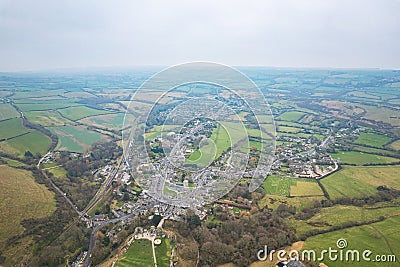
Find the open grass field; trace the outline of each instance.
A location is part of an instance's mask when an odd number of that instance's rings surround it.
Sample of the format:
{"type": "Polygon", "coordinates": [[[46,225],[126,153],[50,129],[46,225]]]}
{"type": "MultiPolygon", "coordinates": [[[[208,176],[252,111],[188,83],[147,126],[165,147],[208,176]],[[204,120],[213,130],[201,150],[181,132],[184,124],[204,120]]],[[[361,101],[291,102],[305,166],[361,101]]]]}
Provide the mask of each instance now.
{"type": "Polygon", "coordinates": [[[391,156],[398,156],[399,154],[398,152],[384,149],[378,148],[367,147],[359,145],[357,145],[352,147],[352,150],[357,151],[373,154],[382,154],[390,157],[391,156]]]}
{"type": "Polygon", "coordinates": [[[17,90],[13,96],[14,99],[23,99],[35,97],[44,97],[61,95],[65,93],[65,90],[61,89],[56,90],[52,89],[54,90],[36,90],[18,91],[17,90]]]}
{"type": "Polygon", "coordinates": [[[355,141],[354,143],[357,144],[362,144],[375,147],[381,148],[386,144],[392,140],[388,137],[380,134],[372,133],[361,132],[359,136],[355,141]]]}
{"type": "Polygon", "coordinates": [[[283,204],[296,207],[296,210],[300,211],[302,209],[306,207],[308,207],[315,201],[319,201],[323,199],[325,199],[326,198],[322,196],[302,197],[290,197],[278,195],[266,194],[258,203],[259,208],[263,208],[267,206],[272,209],[275,210],[279,207],[280,204],[283,204]]]}
{"type": "Polygon", "coordinates": [[[400,99],[398,98],[394,99],[391,99],[387,102],[394,105],[400,105],[400,99]]]}
{"type": "Polygon", "coordinates": [[[332,207],[324,208],[311,218],[305,221],[301,220],[290,219],[289,222],[296,230],[297,236],[300,236],[308,232],[316,230],[327,230],[334,226],[338,226],[350,222],[366,222],[378,219],[382,216],[386,218],[400,215],[400,203],[396,202],[380,203],[370,206],[359,207],[353,206],[347,206],[337,205],[332,207]]]}
{"type": "Polygon", "coordinates": [[[323,100],[322,99],[321,104],[332,110],[338,111],[342,114],[346,116],[354,116],[362,114],[365,110],[361,107],[352,103],[343,101],[333,100],[323,100]]]}
{"type": "Polygon", "coordinates": [[[78,122],[80,122],[89,125],[97,126],[97,127],[114,129],[118,130],[122,129],[125,114],[123,113],[118,113],[114,114],[108,114],[89,117],[83,119],[78,122]]]}
{"type": "Polygon", "coordinates": [[[55,177],[60,178],[65,178],[67,174],[67,171],[62,167],[55,167],[48,170],[48,171],[52,173],[55,177]]]}
{"type": "MultiPolygon", "coordinates": [[[[219,126],[213,131],[213,132],[210,139],[213,140],[216,146],[216,158],[218,158],[225,151],[231,146],[231,137],[233,140],[233,137],[229,135],[230,131],[230,129],[219,126]]],[[[232,139],[232,144],[236,144],[235,143],[232,139]]]]}
{"type": "Polygon", "coordinates": [[[263,133],[263,138],[268,138],[265,133],[270,133],[274,135],[276,135],[276,126],[272,123],[260,123],[259,125],[262,130],[264,134],[263,133]]]}
{"type": "Polygon", "coordinates": [[[393,149],[398,150],[400,151],[400,140],[397,140],[389,144],[389,147],[393,149]]]}
{"type": "Polygon", "coordinates": [[[400,111],[383,107],[372,106],[368,105],[361,105],[364,110],[366,110],[365,118],[377,121],[380,121],[388,123],[394,126],[400,126],[400,111]]]}
{"type": "Polygon", "coordinates": [[[151,108],[153,104],[151,103],[135,101],[118,101],[121,103],[126,106],[129,111],[135,113],[142,113],[143,111],[143,109],[149,109],[151,108]]]}
{"type": "Polygon", "coordinates": [[[277,117],[278,120],[289,121],[297,121],[305,115],[305,113],[298,111],[289,111],[282,114],[277,117]]]}
{"type": "Polygon", "coordinates": [[[25,166],[26,164],[23,163],[19,161],[7,158],[2,158],[7,164],[8,166],[13,167],[25,166]]]}
{"type": "Polygon", "coordinates": [[[50,138],[41,133],[37,131],[32,131],[27,134],[1,142],[0,143],[0,150],[13,155],[19,156],[23,156],[26,151],[30,151],[34,155],[38,153],[44,155],[47,151],[50,146],[51,142],[50,138]]]}
{"type": "Polygon", "coordinates": [[[377,208],[373,206],[365,208],[366,207],[344,206],[339,205],[322,209],[321,211],[310,219],[307,221],[316,223],[321,222],[326,223],[330,225],[339,225],[345,222],[353,221],[358,222],[365,222],[377,219],[381,216],[388,217],[395,215],[400,215],[400,205],[397,204],[397,206],[389,206],[385,207],[377,208]]]}
{"type": "Polygon", "coordinates": [[[25,115],[31,123],[39,124],[46,127],[53,126],[59,126],[70,125],[72,122],[62,117],[58,112],[58,111],[53,110],[50,110],[46,111],[35,111],[25,112],[25,115]]]}
{"type": "Polygon", "coordinates": [[[75,103],[64,100],[56,101],[57,100],[52,100],[45,103],[37,103],[37,101],[34,102],[36,103],[18,103],[17,105],[21,110],[25,112],[30,111],[36,111],[53,110],[57,110],[74,106],[79,106],[80,104],[75,103]]]}
{"type": "Polygon", "coordinates": [[[300,132],[303,129],[287,126],[278,126],[277,128],[277,132],[281,132],[296,133],[300,132]]]}
{"type": "Polygon", "coordinates": [[[83,91],[80,92],[69,92],[64,94],[64,97],[71,98],[80,98],[78,99],[87,98],[91,98],[95,96],[91,94],[83,91]]]}
{"type": "Polygon", "coordinates": [[[97,132],[87,130],[85,127],[79,126],[63,126],[59,127],[54,127],[48,128],[59,136],[59,144],[57,145],[57,149],[70,151],[73,152],[82,152],[89,148],[93,143],[107,137],[97,132]]]}
{"type": "Polygon", "coordinates": [[[357,197],[370,195],[377,193],[376,187],[382,185],[398,189],[400,188],[400,181],[399,176],[400,166],[345,166],[343,169],[321,180],[322,183],[332,198],[349,197],[357,197]]]}
{"type": "Polygon", "coordinates": [[[3,91],[4,87],[0,87],[1,88],[0,91],[0,95],[1,97],[5,97],[11,95],[12,93],[12,92],[8,90],[4,90],[3,91]]]}
{"type": "Polygon", "coordinates": [[[173,190],[169,189],[168,185],[166,182],[164,185],[163,192],[165,195],[169,195],[176,196],[177,194],[177,192],[173,190]]]}
{"type": "MultiPolygon", "coordinates": [[[[243,132],[243,127],[242,123],[230,122],[224,121],[220,123],[225,128],[231,139],[232,144],[234,145],[241,140],[247,136],[246,132],[244,130],[243,132]]],[[[250,131],[249,135],[258,136],[262,136],[260,131],[254,129],[254,131],[250,131]]]]}
{"type": "Polygon", "coordinates": [[[359,98],[376,99],[380,100],[380,97],[375,95],[360,91],[354,91],[347,94],[350,96],[351,96],[359,98]]]}
{"type": "Polygon", "coordinates": [[[352,151],[345,151],[343,152],[335,153],[330,155],[334,158],[339,159],[340,159],[341,162],[345,164],[354,164],[358,165],[373,164],[386,164],[396,162],[400,162],[400,159],[389,157],[372,154],[362,152],[352,151]]]}
{"type": "Polygon", "coordinates": [[[363,172],[359,172],[364,168],[369,168],[367,167],[360,167],[346,166],[341,170],[332,174],[325,178],[321,180],[321,182],[328,192],[331,198],[352,197],[358,197],[371,195],[377,193],[376,187],[369,182],[365,182],[363,175],[367,174],[367,179],[373,178],[370,174],[363,172]]]}
{"type": "Polygon", "coordinates": [[[111,112],[104,110],[99,110],[91,108],[84,106],[80,106],[70,107],[58,110],[65,117],[73,121],[75,121],[88,117],[92,116],[105,114],[109,114],[111,112]]]}
{"type": "Polygon", "coordinates": [[[7,139],[11,137],[17,136],[29,132],[29,130],[23,126],[22,121],[22,119],[18,118],[14,118],[5,121],[1,121],[0,124],[0,139],[7,139]]]}
{"type": "MultiPolygon", "coordinates": [[[[337,249],[336,243],[338,239],[342,238],[346,240],[348,245],[343,251],[358,249],[361,253],[367,249],[372,251],[371,259],[375,259],[375,255],[388,255],[393,254],[398,257],[398,253],[400,250],[400,237],[398,234],[398,226],[400,222],[400,216],[395,216],[384,221],[362,226],[345,229],[315,236],[307,239],[304,245],[303,249],[316,249],[319,255],[320,255],[321,250],[330,248],[337,249]]],[[[349,263],[337,261],[331,261],[326,256],[323,262],[331,267],[352,266],[358,266],[362,267],[367,266],[378,267],[383,266],[388,267],[395,266],[399,266],[399,262],[378,262],[372,261],[368,262],[362,261],[349,263]]]]}
{"type": "Polygon", "coordinates": [[[0,121],[12,118],[19,117],[19,113],[9,104],[6,104],[0,103],[0,121]]]}
{"type": "Polygon", "coordinates": [[[33,96],[29,98],[16,99],[13,101],[17,104],[30,104],[45,103],[50,101],[54,101],[58,102],[63,101],[68,101],[63,97],[55,95],[53,96],[49,95],[51,96],[41,96],[37,97],[33,96]]]}
{"type": "Polygon", "coordinates": [[[56,209],[54,194],[45,187],[44,185],[36,183],[30,172],[25,170],[16,169],[6,165],[0,165],[0,245],[2,246],[7,239],[12,236],[17,235],[22,233],[24,229],[20,224],[23,219],[44,217],[50,214],[56,209]]]}
{"type": "Polygon", "coordinates": [[[311,136],[315,136],[317,138],[321,140],[323,139],[323,136],[319,134],[313,134],[300,132],[294,133],[296,132],[288,133],[283,133],[283,134],[278,132],[277,135],[280,136],[299,137],[297,138],[310,138],[311,136]]]}
{"type": "Polygon", "coordinates": [[[161,244],[156,246],[155,249],[157,264],[157,266],[162,267],[169,267],[170,265],[170,259],[172,248],[172,246],[169,240],[170,239],[164,238],[166,239],[162,239],[162,243],[161,244]]]}
{"type": "Polygon", "coordinates": [[[144,138],[146,140],[150,140],[155,138],[159,136],[163,133],[163,134],[167,134],[170,130],[178,131],[176,127],[180,127],[176,125],[155,125],[155,126],[145,133],[144,138]]]}
{"type": "MultiPolygon", "coordinates": [[[[303,129],[307,129],[311,128],[318,129],[315,127],[313,127],[309,125],[302,123],[295,122],[291,121],[276,121],[277,127],[285,126],[299,128],[303,129]]],[[[306,117],[309,118],[313,116],[314,115],[310,115],[306,117]]],[[[304,117],[302,120],[304,121],[304,117]]]]}
{"type": "Polygon", "coordinates": [[[152,249],[151,241],[144,239],[134,240],[129,248],[126,253],[121,259],[116,262],[115,267],[130,267],[134,266],[141,267],[145,267],[154,266],[153,256],[152,249]]]}
{"type": "Polygon", "coordinates": [[[261,150],[262,146],[262,143],[261,142],[253,141],[249,141],[249,149],[253,149],[253,148],[257,150],[261,150]]]}
{"type": "MultiPolygon", "coordinates": [[[[242,128],[241,123],[227,122],[221,122],[221,125],[218,125],[213,131],[210,138],[214,143],[210,142],[207,144],[201,147],[200,151],[198,150],[194,151],[188,158],[186,163],[191,164],[198,164],[201,166],[207,166],[212,160],[221,156],[223,152],[233,145],[237,143],[242,139],[246,137],[246,132],[240,130],[244,128],[242,128]]],[[[246,150],[248,149],[247,144],[246,144],[246,150]]],[[[258,133],[261,132],[257,129],[258,133]]]]}
{"type": "Polygon", "coordinates": [[[265,179],[264,184],[264,189],[267,195],[268,194],[278,195],[285,196],[289,196],[290,194],[290,190],[291,186],[295,186],[297,182],[295,178],[283,177],[273,176],[269,176],[265,179]]]}
{"type": "MultiPolygon", "coordinates": [[[[211,142],[210,142],[205,145],[194,151],[187,159],[185,163],[188,164],[195,164],[199,166],[204,167],[210,164],[214,159],[218,157],[217,152],[218,154],[217,150],[218,148],[211,142]]],[[[220,151],[222,154],[222,148],[225,148],[220,145],[221,150],[220,151]]]]}
{"type": "Polygon", "coordinates": [[[399,190],[400,190],[400,165],[394,166],[377,166],[355,167],[346,167],[352,176],[357,179],[361,181],[369,184],[375,187],[382,185],[399,190]]]}
{"type": "Polygon", "coordinates": [[[145,133],[144,139],[146,140],[150,140],[155,138],[159,136],[160,134],[161,136],[161,131],[156,131],[158,132],[151,132],[145,133]]]}
{"type": "Polygon", "coordinates": [[[298,180],[295,185],[291,185],[290,188],[290,196],[323,196],[323,192],[318,184],[315,180],[298,180]]]}

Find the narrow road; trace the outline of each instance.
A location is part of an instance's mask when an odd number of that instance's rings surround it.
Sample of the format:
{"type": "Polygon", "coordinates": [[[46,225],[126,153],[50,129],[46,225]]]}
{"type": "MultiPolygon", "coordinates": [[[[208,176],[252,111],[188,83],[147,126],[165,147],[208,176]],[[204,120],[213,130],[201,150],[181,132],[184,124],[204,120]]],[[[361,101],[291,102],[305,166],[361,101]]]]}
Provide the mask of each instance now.
{"type": "Polygon", "coordinates": [[[69,199],[67,195],[56,185],[55,185],[52,181],[43,170],[44,169],[40,169],[42,173],[45,177],[50,183],[53,188],[62,195],[65,199],[79,216],[82,216],[82,212],[80,212],[76,206],[72,201],[73,200],[69,199]]]}
{"type": "Polygon", "coordinates": [[[37,164],[37,168],[40,169],[40,165],[45,158],[51,154],[51,151],[50,151],[44,155],[39,161],[37,164]]]}
{"type": "Polygon", "coordinates": [[[111,223],[115,223],[120,221],[132,218],[137,215],[134,213],[118,218],[117,218],[105,221],[94,227],[90,237],[90,241],[88,251],[87,256],[83,265],[83,267],[87,267],[90,266],[91,259],[92,253],[94,249],[95,241],[95,236],[98,231],[103,227],[111,223]]]}
{"type": "Polygon", "coordinates": [[[377,228],[372,224],[368,225],[374,230],[382,237],[391,253],[394,255],[395,255],[394,251],[389,241],[383,233],[377,228]]]}
{"type": "Polygon", "coordinates": [[[154,262],[154,267],[157,267],[157,263],[155,251],[154,238],[155,240],[154,236],[151,240],[152,245],[152,249],[154,262]]]}

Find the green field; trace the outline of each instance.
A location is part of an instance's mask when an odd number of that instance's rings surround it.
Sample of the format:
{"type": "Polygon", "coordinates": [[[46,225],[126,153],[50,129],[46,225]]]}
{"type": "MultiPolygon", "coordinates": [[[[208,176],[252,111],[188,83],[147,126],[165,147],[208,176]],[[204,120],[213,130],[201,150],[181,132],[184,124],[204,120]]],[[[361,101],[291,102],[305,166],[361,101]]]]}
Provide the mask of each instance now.
{"type": "Polygon", "coordinates": [[[400,126],[400,113],[399,109],[392,109],[384,107],[373,106],[369,105],[359,105],[367,112],[364,116],[365,118],[373,120],[380,121],[391,124],[393,126],[400,126]]]}
{"type": "Polygon", "coordinates": [[[376,187],[370,184],[359,179],[361,176],[359,172],[358,173],[359,168],[349,167],[346,166],[341,170],[330,175],[326,178],[322,179],[321,182],[328,192],[331,198],[350,197],[358,197],[371,195],[377,193],[376,187]]]}
{"type": "Polygon", "coordinates": [[[178,125],[155,125],[144,134],[145,141],[146,140],[150,140],[155,138],[159,136],[163,133],[163,134],[167,134],[169,131],[173,130],[177,130],[178,125]]]}
{"type": "Polygon", "coordinates": [[[233,146],[248,135],[246,133],[247,130],[249,135],[257,136],[261,136],[261,132],[259,130],[246,128],[246,131],[245,130],[243,124],[239,122],[232,122],[222,121],[221,124],[226,130],[226,133],[227,131],[229,137],[224,137],[226,141],[230,136],[231,140],[233,146]]]}
{"type": "Polygon", "coordinates": [[[41,133],[37,131],[32,131],[27,134],[1,142],[0,143],[0,150],[6,153],[12,154],[18,156],[23,156],[26,151],[30,151],[34,155],[38,153],[44,155],[47,151],[50,146],[51,142],[50,138],[41,133]]]}
{"type": "Polygon", "coordinates": [[[295,178],[283,177],[273,176],[269,176],[265,179],[264,184],[264,189],[267,195],[268,194],[285,196],[289,196],[290,194],[290,190],[291,186],[295,186],[297,182],[295,178]]]}
{"type": "Polygon", "coordinates": [[[336,205],[332,207],[322,208],[318,213],[308,220],[300,220],[290,219],[290,223],[296,230],[297,236],[301,236],[307,232],[311,232],[315,230],[326,230],[332,227],[342,225],[351,222],[367,222],[378,219],[382,216],[386,218],[396,215],[400,215],[400,204],[398,200],[385,203],[378,203],[371,206],[357,207],[359,206],[350,206],[336,205]]]}
{"type": "MultiPolygon", "coordinates": [[[[241,123],[227,122],[221,122],[221,125],[218,125],[213,131],[210,138],[211,142],[201,147],[200,151],[198,150],[194,151],[188,158],[186,163],[191,164],[198,164],[201,166],[207,166],[212,160],[221,156],[223,152],[227,150],[230,147],[238,142],[246,136],[246,132],[241,130],[242,128],[241,123]]],[[[247,150],[247,144],[246,147],[247,150]]]]}
{"type": "Polygon", "coordinates": [[[253,149],[260,150],[260,152],[262,148],[262,144],[261,142],[253,141],[249,141],[249,149],[255,148],[253,149]]]}
{"type": "Polygon", "coordinates": [[[381,148],[386,144],[391,141],[391,138],[388,137],[380,134],[372,133],[361,132],[359,136],[355,141],[354,143],[357,144],[362,144],[375,147],[381,148]]]}
{"type": "Polygon", "coordinates": [[[48,215],[56,209],[54,194],[45,187],[45,185],[36,183],[30,171],[16,169],[6,165],[0,165],[0,244],[3,245],[7,238],[23,233],[24,227],[20,224],[22,220],[30,218],[40,218],[48,215]]]}
{"type": "Polygon", "coordinates": [[[202,149],[200,149],[195,151],[189,156],[188,161],[196,161],[202,156],[202,152],[199,151],[202,149]]]}
{"type": "Polygon", "coordinates": [[[399,190],[400,190],[400,180],[399,178],[400,168],[399,164],[394,166],[371,166],[363,167],[359,166],[355,167],[352,166],[346,167],[346,172],[354,178],[371,185],[377,187],[382,185],[399,190]]]}
{"type": "MultiPolygon", "coordinates": [[[[320,255],[321,250],[331,248],[337,249],[336,243],[338,239],[345,239],[347,242],[347,247],[342,251],[353,250],[360,250],[360,259],[363,251],[368,249],[372,251],[371,259],[375,259],[375,255],[396,255],[398,258],[398,253],[400,250],[400,237],[398,234],[398,226],[400,222],[400,216],[395,216],[384,221],[362,226],[345,229],[315,236],[307,239],[303,248],[304,249],[314,249],[318,251],[317,255],[320,255]]],[[[362,267],[367,266],[374,266],[378,267],[383,266],[387,267],[394,266],[399,266],[399,262],[376,262],[372,261],[368,262],[362,261],[349,263],[337,261],[331,261],[326,256],[323,262],[331,267],[352,266],[358,266],[362,267]]]]}
{"type": "Polygon", "coordinates": [[[108,111],[95,109],[84,106],[78,106],[74,107],[70,107],[58,110],[65,117],[73,121],[75,121],[88,117],[98,115],[106,114],[111,113],[108,111]]]}
{"type": "Polygon", "coordinates": [[[397,189],[400,188],[400,182],[398,178],[398,174],[400,170],[400,166],[370,166],[366,167],[362,166],[345,166],[343,169],[321,180],[321,182],[325,187],[331,198],[350,197],[358,197],[371,195],[377,193],[376,187],[383,185],[397,189]]]}
{"type": "Polygon", "coordinates": [[[129,248],[126,253],[115,265],[117,267],[132,267],[130,266],[145,267],[154,266],[154,262],[153,257],[151,241],[144,239],[134,240],[129,248]]]}
{"type": "Polygon", "coordinates": [[[79,126],[62,126],[60,127],[54,127],[48,128],[53,132],[59,137],[59,142],[56,149],[71,151],[72,152],[82,152],[89,148],[93,143],[107,137],[97,132],[87,130],[85,127],[79,126]]]}
{"type": "Polygon", "coordinates": [[[2,158],[7,164],[7,165],[11,167],[16,167],[25,166],[27,165],[19,161],[7,158],[2,158]]]}
{"type": "Polygon", "coordinates": [[[298,180],[295,185],[291,185],[290,188],[290,196],[295,196],[293,197],[300,196],[323,196],[323,192],[318,184],[315,180],[298,180]]]}
{"type": "Polygon", "coordinates": [[[61,126],[71,124],[72,122],[62,117],[58,112],[59,111],[52,110],[48,110],[50,111],[34,111],[26,112],[25,115],[30,122],[37,124],[39,124],[46,127],[51,126],[61,126]]]}
{"type": "Polygon", "coordinates": [[[58,101],[60,100],[53,100],[51,101],[46,101],[46,103],[36,103],[40,101],[35,101],[35,103],[17,103],[17,105],[21,110],[25,112],[30,111],[36,111],[53,110],[57,110],[74,106],[78,106],[79,104],[72,102],[71,102],[64,100],[58,101]]]}
{"type": "MultiPolygon", "coordinates": [[[[308,124],[301,123],[290,121],[276,121],[277,127],[285,126],[299,128],[304,129],[308,129],[312,128],[314,129],[318,129],[317,127],[308,125],[308,124]]],[[[312,116],[311,114],[310,116],[312,116]]]]}
{"type": "Polygon", "coordinates": [[[400,159],[389,157],[372,154],[360,152],[352,151],[344,151],[346,152],[342,152],[331,154],[332,157],[336,159],[340,159],[341,162],[345,164],[354,164],[358,165],[373,164],[386,164],[396,162],[400,162],[400,159]]]}
{"type": "Polygon", "coordinates": [[[0,121],[0,139],[5,139],[23,134],[29,132],[29,130],[24,127],[20,118],[15,118],[4,121],[0,121]]]}
{"type": "Polygon", "coordinates": [[[397,140],[395,141],[391,143],[390,143],[389,147],[396,150],[400,150],[400,140],[397,140]]]}
{"type": "Polygon", "coordinates": [[[379,148],[375,148],[362,146],[361,145],[357,145],[352,147],[352,150],[357,151],[364,152],[372,154],[382,154],[391,157],[391,156],[395,156],[395,157],[399,155],[399,153],[395,151],[387,150],[379,148]]]}
{"type": "Polygon", "coordinates": [[[277,117],[277,120],[290,121],[297,121],[305,115],[305,113],[304,112],[296,111],[289,111],[282,114],[277,117]]]}
{"type": "Polygon", "coordinates": [[[301,131],[303,129],[294,127],[286,126],[278,126],[277,128],[277,132],[282,132],[293,133],[297,133],[301,131]]]}
{"type": "Polygon", "coordinates": [[[330,225],[339,225],[349,221],[362,222],[366,222],[377,219],[381,216],[388,217],[395,215],[400,215],[400,206],[398,202],[394,207],[392,203],[389,203],[392,206],[380,207],[381,203],[377,203],[380,205],[376,205],[369,207],[343,206],[339,205],[322,209],[320,212],[307,221],[312,222],[322,222],[326,223],[330,225]]]}
{"type": "Polygon", "coordinates": [[[166,183],[164,184],[163,193],[166,195],[171,195],[176,196],[177,194],[177,192],[168,188],[168,184],[166,183]]]}
{"type": "Polygon", "coordinates": [[[296,210],[299,211],[306,207],[310,207],[314,201],[320,201],[326,198],[324,196],[298,197],[289,197],[280,195],[272,194],[266,194],[258,203],[259,207],[263,208],[264,207],[268,206],[268,208],[275,210],[279,207],[280,204],[283,204],[296,207],[296,210]]]}
{"type": "Polygon", "coordinates": [[[125,114],[123,113],[117,113],[115,114],[108,114],[89,117],[80,120],[80,122],[90,125],[96,126],[102,128],[107,128],[119,130],[122,129],[125,114]]]}
{"type": "Polygon", "coordinates": [[[19,113],[9,104],[0,103],[0,121],[12,118],[19,117],[19,113]]]}
{"type": "Polygon", "coordinates": [[[267,194],[284,196],[303,197],[319,196],[323,196],[321,189],[315,180],[308,180],[304,179],[287,177],[273,176],[268,176],[264,182],[264,189],[267,194]]]}
{"type": "Polygon", "coordinates": [[[169,239],[165,238],[164,237],[161,244],[156,246],[155,249],[157,264],[157,266],[162,267],[169,267],[170,265],[170,258],[171,254],[172,246],[169,239]]]}
{"type": "Polygon", "coordinates": [[[159,132],[151,132],[145,133],[145,137],[144,135],[145,140],[150,140],[155,138],[159,136],[160,134],[161,136],[161,131],[157,131],[159,132]]]}
{"type": "Polygon", "coordinates": [[[52,168],[47,171],[51,172],[55,177],[60,178],[65,178],[67,174],[67,172],[64,168],[60,167],[54,167],[56,168],[52,168]]]}
{"type": "Polygon", "coordinates": [[[39,90],[19,91],[21,90],[16,91],[14,95],[13,96],[14,99],[23,99],[36,98],[43,97],[56,96],[61,95],[65,93],[65,90],[61,89],[57,90],[52,89],[54,90],[39,90]]]}

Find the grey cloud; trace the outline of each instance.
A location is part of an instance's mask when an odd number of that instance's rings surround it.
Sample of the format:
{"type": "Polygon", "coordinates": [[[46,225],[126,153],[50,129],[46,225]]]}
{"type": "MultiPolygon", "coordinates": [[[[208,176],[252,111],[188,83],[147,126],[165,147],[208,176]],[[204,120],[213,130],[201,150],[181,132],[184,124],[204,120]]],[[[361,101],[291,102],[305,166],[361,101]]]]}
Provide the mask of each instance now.
{"type": "Polygon", "coordinates": [[[400,10],[400,0],[385,0],[381,1],[369,0],[362,1],[328,0],[237,1],[228,0],[214,1],[153,1],[52,1],[48,0],[36,1],[18,1],[0,0],[0,71],[47,69],[69,67],[155,65],[168,65],[197,60],[213,61],[234,65],[258,65],[288,67],[367,67],[400,68],[400,20],[398,14],[400,10]]]}

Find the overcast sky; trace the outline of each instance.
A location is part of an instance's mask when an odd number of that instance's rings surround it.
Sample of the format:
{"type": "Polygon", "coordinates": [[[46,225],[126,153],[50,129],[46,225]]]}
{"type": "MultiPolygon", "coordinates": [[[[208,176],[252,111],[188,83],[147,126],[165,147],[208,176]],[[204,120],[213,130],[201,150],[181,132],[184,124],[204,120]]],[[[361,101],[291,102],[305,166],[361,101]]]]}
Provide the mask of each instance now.
{"type": "Polygon", "coordinates": [[[192,61],[211,61],[231,65],[250,65],[283,67],[400,68],[400,0],[313,0],[239,1],[229,0],[173,1],[167,0],[151,1],[99,1],[9,0],[0,0],[0,71],[31,70],[82,67],[111,66],[169,65],[192,61]]]}

